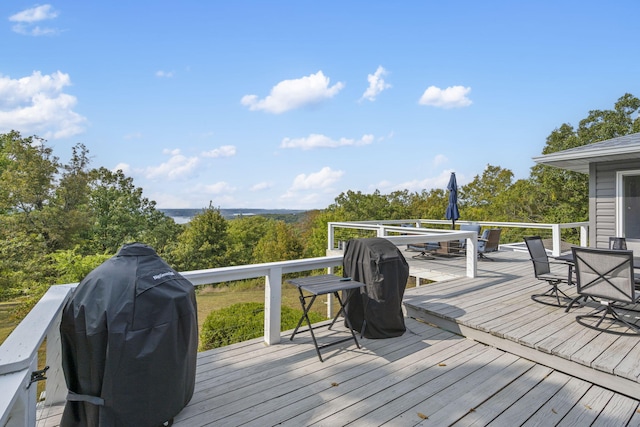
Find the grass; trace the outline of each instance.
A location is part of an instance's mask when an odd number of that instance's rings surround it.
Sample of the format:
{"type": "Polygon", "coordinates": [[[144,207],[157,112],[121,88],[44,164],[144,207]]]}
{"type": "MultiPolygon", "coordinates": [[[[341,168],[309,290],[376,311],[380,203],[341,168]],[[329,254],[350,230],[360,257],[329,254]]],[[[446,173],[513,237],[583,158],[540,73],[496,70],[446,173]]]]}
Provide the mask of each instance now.
{"type": "MultiPolygon", "coordinates": [[[[222,288],[214,287],[203,287],[197,292],[198,316],[199,331],[208,314],[212,311],[227,307],[237,303],[248,302],[255,302],[264,303],[265,299],[264,291],[263,287],[243,289],[245,288],[224,287],[222,288]]],[[[299,300],[299,293],[296,287],[283,283],[282,288],[282,306],[290,307],[297,310],[301,310],[301,306],[299,300]]],[[[327,298],[321,297],[313,304],[312,311],[326,316],[326,304],[323,304],[327,298]]],[[[338,305],[336,301],[334,305],[338,305]]]]}
{"type": "Polygon", "coordinates": [[[0,302],[0,343],[4,342],[4,341],[15,328],[19,324],[20,320],[14,317],[13,312],[19,304],[18,302],[0,302]]]}
{"type": "MultiPolygon", "coordinates": [[[[198,325],[200,330],[208,314],[212,311],[227,307],[237,303],[246,302],[265,302],[264,285],[255,285],[251,287],[243,286],[220,287],[204,286],[197,287],[196,297],[198,306],[198,325]]],[[[18,306],[18,302],[1,302],[0,307],[0,343],[2,343],[18,324],[20,320],[13,317],[13,310],[18,306]]],[[[297,288],[283,282],[282,289],[282,305],[290,307],[297,310],[301,310],[297,288]]],[[[319,297],[312,307],[313,311],[325,316],[327,311],[326,297],[319,297]]],[[[411,279],[406,288],[415,286],[411,279]]],[[[336,300],[333,306],[336,310],[338,304],[336,300]]]]}
{"type": "MultiPolygon", "coordinates": [[[[251,288],[235,287],[217,287],[206,286],[197,288],[198,319],[199,331],[207,316],[211,311],[221,309],[237,303],[246,302],[259,302],[264,303],[264,288],[260,286],[251,288]]],[[[15,328],[19,324],[20,320],[14,317],[13,312],[19,303],[17,302],[2,302],[0,305],[0,344],[4,341],[15,328]]],[[[287,284],[283,284],[282,289],[282,305],[286,306],[299,310],[301,309],[297,290],[294,286],[287,284]]],[[[319,298],[314,305],[312,310],[321,314],[326,315],[326,305],[321,303],[327,298],[319,298]]]]}

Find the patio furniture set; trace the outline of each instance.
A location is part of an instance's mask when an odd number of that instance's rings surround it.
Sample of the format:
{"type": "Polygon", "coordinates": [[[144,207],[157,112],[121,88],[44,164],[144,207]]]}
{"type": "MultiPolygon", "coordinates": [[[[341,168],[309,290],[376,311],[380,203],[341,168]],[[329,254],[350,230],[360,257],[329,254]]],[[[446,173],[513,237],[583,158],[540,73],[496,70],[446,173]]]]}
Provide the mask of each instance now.
{"type": "MultiPolygon", "coordinates": [[[[420,253],[413,256],[414,259],[434,259],[434,256],[442,256],[447,257],[466,254],[466,239],[443,241],[435,243],[415,244],[407,245],[407,250],[412,251],[419,251],[420,253]]],[[[501,229],[497,228],[492,228],[486,229],[481,233],[481,226],[477,224],[461,224],[459,230],[470,231],[475,231],[478,235],[478,249],[477,247],[478,258],[484,260],[493,260],[485,255],[488,253],[498,251],[501,229]]]]}
{"type": "Polygon", "coordinates": [[[596,303],[593,312],[575,317],[577,322],[587,327],[620,334],[640,334],[640,327],[634,323],[640,318],[640,313],[633,309],[636,304],[640,303],[640,282],[633,270],[640,267],[640,257],[634,260],[633,251],[627,249],[624,238],[616,237],[610,238],[609,249],[581,247],[572,247],[569,253],[550,259],[540,236],[524,237],[533,265],[535,277],[548,283],[551,287],[544,293],[532,295],[532,299],[540,303],[566,307],[565,312],[569,312],[575,304],[588,305],[591,301],[596,303]],[[576,286],[577,296],[571,299],[559,286],[564,284],[576,286]],[[555,265],[559,265],[566,269],[567,273],[563,274],[555,265]],[[601,328],[606,319],[609,322],[601,328]]]}

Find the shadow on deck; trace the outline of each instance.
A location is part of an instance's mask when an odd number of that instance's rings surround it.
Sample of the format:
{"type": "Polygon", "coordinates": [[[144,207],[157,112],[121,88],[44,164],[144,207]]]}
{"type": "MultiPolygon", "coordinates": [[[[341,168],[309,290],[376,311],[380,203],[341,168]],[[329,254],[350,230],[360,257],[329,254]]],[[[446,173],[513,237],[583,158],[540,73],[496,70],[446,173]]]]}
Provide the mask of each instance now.
{"type": "MultiPolygon", "coordinates": [[[[405,302],[407,332],[401,337],[378,340],[361,338],[359,350],[352,341],[323,350],[324,363],[320,362],[308,334],[298,334],[292,342],[286,332],[280,344],[268,346],[258,339],[200,353],[198,359],[196,390],[191,402],[175,419],[174,426],[273,426],[344,425],[435,426],[608,425],[640,425],[639,391],[640,351],[638,338],[595,332],[577,324],[575,316],[580,309],[565,314],[563,309],[533,302],[530,295],[546,290],[545,284],[535,280],[526,253],[500,252],[491,256],[495,261],[479,261],[477,279],[464,278],[465,259],[409,260],[412,275],[436,274],[449,279],[406,290],[405,302]]],[[[349,336],[341,323],[335,330],[317,329],[320,340],[349,336]]],[[[38,425],[56,425],[60,408],[55,406],[38,425]]]]}

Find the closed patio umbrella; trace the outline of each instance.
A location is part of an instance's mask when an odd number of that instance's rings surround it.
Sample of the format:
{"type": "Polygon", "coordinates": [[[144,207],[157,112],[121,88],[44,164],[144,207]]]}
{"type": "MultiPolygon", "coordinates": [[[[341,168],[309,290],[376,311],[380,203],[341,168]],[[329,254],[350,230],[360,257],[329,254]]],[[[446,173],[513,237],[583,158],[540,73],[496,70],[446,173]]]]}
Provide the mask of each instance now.
{"type": "Polygon", "coordinates": [[[445,218],[452,221],[452,229],[456,228],[455,227],[455,221],[460,217],[458,208],[457,203],[457,183],[456,179],[455,172],[452,172],[450,178],[447,188],[449,192],[449,202],[445,214],[445,218]]]}

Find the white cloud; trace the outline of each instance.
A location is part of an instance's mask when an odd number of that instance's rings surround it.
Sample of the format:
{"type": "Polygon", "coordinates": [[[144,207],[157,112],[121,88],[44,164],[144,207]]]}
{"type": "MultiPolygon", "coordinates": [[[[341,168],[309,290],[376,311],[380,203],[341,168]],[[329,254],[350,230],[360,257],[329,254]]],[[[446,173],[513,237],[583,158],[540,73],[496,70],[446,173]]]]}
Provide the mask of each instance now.
{"type": "Polygon", "coordinates": [[[174,76],[174,72],[172,71],[168,72],[166,71],[160,70],[155,73],[156,77],[163,78],[170,78],[174,76]]]}
{"type": "Polygon", "coordinates": [[[232,193],[237,189],[226,182],[222,181],[216,183],[205,185],[199,190],[204,192],[208,194],[219,194],[232,193]]]}
{"type": "Polygon", "coordinates": [[[25,133],[37,134],[45,138],[60,138],[69,137],[83,132],[86,118],[73,111],[77,101],[76,97],[62,92],[64,88],[71,85],[70,76],[59,71],[50,75],[43,75],[38,71],[34,71],[31,76],[15,79],[0,75],[0,132],[5,132],[13,129],[25,133]]]}
{"type": "Polygon", "coordinates": [[[321,147],[328,147],[332,148],[344,146],[359,146],[371,144],[374,139],[374,135],[363,135],[361,139],[357,140],[345,138],[341,138],[338,140],[334,140],[324,135],[318,134],[311,134],[305,138],[284,138],[281,143],[281,148],[300,148],[304,150],[308,150],[321,147]]]}
{"type": "Polygon", "coordinates": [[[126,163],[119,163],[111,170],[114,172],[118,170],[122,170],[123,173],[128,176],[129,175],[132,173],[132,169],[130,165],[126,163]]]}
{"type": "Polygon", "coordinates": [[[173,150],[163,150],[164,154],[168,154],[171,156],[168,161],[156,166],[147,167],[145,171],[145,176],[150,179],[161,178],[165,178],[171,180],[177,179],[186,176],[188,176],[197,168],[199,161],[197,157],[187,157],[181,154],[179,149],[175,149],[173,150]]]}
{"type": "Polygon", "coordinates": [[[56,28],[44,28],[34,24],[38,22],[55,19],[58,15],[58,12],[54,10],[50,4],[45,4],[21,11],[9,17],[9,21],[17,23],[12,28],[13,31],[20,34],[37,36],[46,35],[53,35],[59,32],[56,28]]]}
{"type": "Polygon", "coordinates": [[[294,109],[309,105],[316,104],[326,99],[332,98],[344,87],[343,83],[339,82],[330,87],[330,78],[324,76],[323,71],[318,71],[317,73],[294,80],[286,80],[282,81],[272,88],[270,94],[265,98],[260,100],[257,95],[245,95],[241,100],[242,105],[249,107],[250,111],[262,110],[270,113],[279,114],[294,109]]]}
{"type": "Polygon", "coordinates": [[[441,154],[439,154],[434,157],[432,162],[434,166],[438,166],[447,162],[448,162],[448,158],[445,156],[441,154]]]}
{"type": "Polygon", "coordinates": [[[202,156],[207,157],[215,158],[224,157],[230,157],[236,155],[236,147],[232,145],[227,145],[202,153],[202,156]]]}
{"type": "Polygon", "coordinates": [[[473,103],[466,95],[471,91],[471,87],[455,86],[449,87],[445,89],[441,89],[431,85],[423,94],[419,101],[420,105],[426,105],[444,108],[446,109],[451,108],[467,107],[473,103]]]}
{"type": "Polygon", "coordinates": [[[268,182],[261,182],[254,185],[250,188],[250,191],[261,191],[266,190],[272,187],[272,184],[268,182]]]}
{"type": "Polygon", "coordinates": [[[367,78],[369,86],[363,94],[361,99],[367,99],[370,101],[374,101],[379,94],[384,90],[393,87],[384,81],[383,76],[388,74],[386,70],[381,66],[379,66],[374,74],[369,74],[367,78]]]}
{"type": "MultiPolygon", "coordinates": [[[[376,188],[382,191],[395,191],[407,189],[407,190],[412,191],[419,192],[423,190],[430,190],[436,188],[446,189],[448,183],[450,178],[450,174],[454,170],[448,169],[442,171],[440,174],[434,177],[428,177],[420,180],[418,179],[405,182],[393,185],[385,181],[386,187],[379,184],[376,188]]],[[[460,187],[462,181],[465,179],[463,175],[457,174],[458,184],[460,187]]]]}
{"type": "Polygon", "coordinates": [[[344,171],[335,171],[328,167],[324,167],[319,171],[308,175],[304,174],[300,174],[295,177],[292,185],[289,190],[291,191],[324,189],[329,187],[340,179],[344,175],[344,171]]]}
{"type": "Polygon", "coordinates": [[[132,132],[134,133],[127,134],[123,137],[125,140],[140,139],[144,136],[143,135],[141,132],[132,132]]]}

